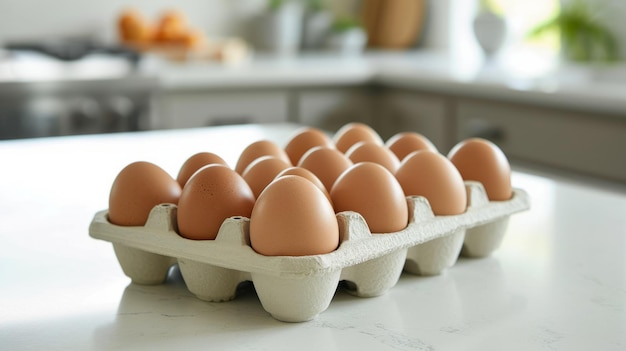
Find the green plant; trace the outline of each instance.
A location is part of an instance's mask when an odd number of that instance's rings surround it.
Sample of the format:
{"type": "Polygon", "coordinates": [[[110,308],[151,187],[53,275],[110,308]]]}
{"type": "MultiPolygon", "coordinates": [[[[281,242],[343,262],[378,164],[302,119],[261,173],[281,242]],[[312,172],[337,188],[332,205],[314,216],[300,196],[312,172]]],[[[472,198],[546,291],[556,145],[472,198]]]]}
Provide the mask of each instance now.
{"type": "Polygon", "coordinates": [[[561,9],[560,13],[546,22],[541,24],[530,31],[529,36],[536,37],[548,32],[558,30],[560,34],[563,53],[568,59],[579,62],[608,62],[618,60],[618,46],[615,38],[610,30],[596,18],[594,11],[585,0],[574,0],[561,9]]]}
{"type": "Polygon", "coordinates": [[[491,0],[480,0],[479,2],[479,6],[480,10],[485,11],[493,11],[494,7],[491,0]]]}
{"type": "Polygon", "coordinates": [[[270,10],[276,10],[280,8],[283,4],[284,0],[269,0],[268,5],[270,10]]]}
{"type": "Polygon", "coordinates": [[[478,8],[480,12],[489,12],[499,16],[504,16],[504,9],[502,6],[502,1],[490,0],[479,0],[478,4],[480,8],[478,8]]]}
{"type": "MultiPolygon", "coordinates": [[[[324,6],[323,0],[306,0],[305,4],[308,9],[313,10],[319,11],[323,10],[324,6]]],[[[280,9],[280,7],[284,5],[288,0],[268,0],[268,8],[273,11],[280,9]]]]}
{"type": "Polygon", "coordinates": [[[335,21],[332,26],[332,30],[336,32],[341,32],[349,30],[355,28],[361,28],[361,24],[357,19],[350,17],[341,17],[336,20],[335,21]]]}
{"type": "Polygon", "coordinates": [[[312,11],[321,11],[325,8],[323,0],[309,0],[305,3],[307,4],[307,8],[312,11]]]}

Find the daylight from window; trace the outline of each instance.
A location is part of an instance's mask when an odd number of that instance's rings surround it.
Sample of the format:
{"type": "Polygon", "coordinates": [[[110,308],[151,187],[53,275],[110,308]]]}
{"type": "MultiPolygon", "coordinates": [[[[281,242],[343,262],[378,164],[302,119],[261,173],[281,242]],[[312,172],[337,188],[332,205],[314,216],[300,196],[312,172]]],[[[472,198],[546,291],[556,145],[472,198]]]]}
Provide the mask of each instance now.
{"type": "Polygon", "coordinates": [[[521,73],[531,75],[544,73],[555,65],[558,61],[560,45],[559,33],[555,31],[535,37],[528,35],[532,29],[557,15],[560,10],[559,0],[489,0],[494,10],[506,18],[510,30],[507,46],[503,53],[506,65],[511,66],[521,73]]]}

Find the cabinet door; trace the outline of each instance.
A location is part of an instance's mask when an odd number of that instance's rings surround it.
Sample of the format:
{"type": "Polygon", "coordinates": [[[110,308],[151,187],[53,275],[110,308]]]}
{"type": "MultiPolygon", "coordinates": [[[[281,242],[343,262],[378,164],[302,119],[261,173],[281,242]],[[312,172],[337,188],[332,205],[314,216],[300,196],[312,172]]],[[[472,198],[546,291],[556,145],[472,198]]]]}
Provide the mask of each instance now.
{"type": "Polygon", "coordinates": [[[478,135],[491,139],[498,144],[509,157],[546,165],[626,182],[626,157],[624,153],[626,149],[626,118],[622,117],[594,115],[510,104],[468,100],[459,100],[458,109],[458,140],[478,135]]]}
{"type": "Polygon", "coordinates": [[[366,88],[327,88],[321,89],[302,90],[298,92],[297,103],[297,112],[296,121],[303,124],[320,128],[331,132],[335,132],[342,126],[350,122],[361,122],[373,126],[374,116],[373,109],[374,105],[372,92],[366,88]]]}
{"type": "Polygon", "coordinates": [[[432,141],[441,152],[446,152],[451,146],[454,136],[454,129],[450,125],[449,103],[446,98],[442,96],[402,90],[387,90],[380,95],[377,121],[379,132],[385,140],[399,132],[412,131],[420,133],[432,141]]]}
{"type": "Polygon", "coordinates": [[[287,114],[288,101],[286,92],[211,92],[195,91],[191,92],[169,92],[162,95],[158,105],[158,116],[155,128],[187,128],[231,124],[287,122],[287,114]]]}

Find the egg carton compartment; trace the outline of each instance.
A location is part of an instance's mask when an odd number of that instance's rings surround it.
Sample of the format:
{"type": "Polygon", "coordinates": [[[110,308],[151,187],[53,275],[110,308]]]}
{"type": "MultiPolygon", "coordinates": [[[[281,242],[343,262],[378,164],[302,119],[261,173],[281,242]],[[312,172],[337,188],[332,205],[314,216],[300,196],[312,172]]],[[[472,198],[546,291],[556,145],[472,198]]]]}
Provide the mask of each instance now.
{"type": "Polygon", "coordinates": [[[111,242],[119,262],[125,274],[138,284],[160,284],[166,279],[170,267],[177,262],[188,289],[200,299],[215,302],[233,300],[238,285],[245,281],[252,281],[264,309],[279,321],[300,322],[310,320],[328,308],[340,281],[345,281],[350,293],[363,297],[379,296],[396,284],[403,270],[414,274],[435,275],[454,265],[460,253],[470,256],[486,256],[498,248],[506,231],[508,216],[530,208],[528,195],[522,189],[514,189],[512,198],[507,201],[488,201],[484,188],[479,182],[465,181],[469,202],[466,213],[449,216],[435,216],[425,198],[417,196],[407,198],[410,216],[408,226],[397,233],[371,233],[363,217],[355,212],[344,212],[336,214],[339,225],[340,243],[338,249],[328,254],[305,256],[264,256],[255,252],[249,244],[249,218],[233,217],[224,221],[215,240],[194,241],[177,235],[176,218],[176,204],[157,205],[152,211],[145,226],[124,227],[111,224],[107,218],[107,209],[96,213],[88,230],[91,237],[111,242]]]}

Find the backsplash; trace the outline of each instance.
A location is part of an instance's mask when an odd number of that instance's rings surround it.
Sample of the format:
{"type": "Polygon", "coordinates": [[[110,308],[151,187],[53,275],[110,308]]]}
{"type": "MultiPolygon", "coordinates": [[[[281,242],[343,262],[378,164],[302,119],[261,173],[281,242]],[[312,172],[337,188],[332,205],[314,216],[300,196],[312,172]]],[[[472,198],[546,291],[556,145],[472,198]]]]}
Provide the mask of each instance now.
{"type": "MultiPolygon", "coordinates": [[[[94,0],[90,1],[68,0],[43,1],[39,0],[0,0],[0,44],[9,41],[67,37],[93,37],[110,42],[116,39],[117,33],[115,20],[118,14],[126,7],[134,7],[150,19],[156,19],[163,10],[174,7],[185,13],[190,25],[214,37],[241,36],[247,39],[249,20],[267,6],[268,0],[181,0],[174,2],[166,0],[94,0]]],[[[445,28],[449,17],[445,12],[450,10],[450,4],[457,0],[438,0],[431,4],[429,11],[431,18],[428,38],[424,38],[423,45],[436,48],[446,48],[449,43],[449,31],[445,28]]],[[[323,0],[329,10],[339,16],[357,12],[363,0],[323,0]]]]}
{"type": "Polygon", "coordinates": [[[0,42],[63,37],[88,36],[110,41],[116,39],[116,17],[124,7],[134,7],[151,19],[156,19],[164,9],[175,8],[185,13],[190,24],[212,36],[229,36],[238,34],[245,19],[259,11],[265,6],[266,0],[180,0],[175,2],[164,0],[121,0],[99,1],[63,0],[48,1],[32,0],[0,0],[0,42]]]}
{"type": "MultiPolygon", "coordinates": [[[[248,20],[263,9],[269,0],[181,0],[174,2],[166,0],[93,0],[89,1],[73,0],[56,0],[52,1],[30,0],[0,0],[0,44],[9,41],[27,40],[65,37],[88,36],[111,42],[116,39],[116,17],[124,7],[135,7],[151,19],[156,19],[160,13],[166,9],[174,7],[185,13],[190,25],[203,31],[210,37],[246,36],[248,20]]],[[[474,7],[470,0],[429,0],[429,16],[421,45],[430,48],[455,51],[456,43],[462,43],[473,40],[470,31],[471,13],[474,7]]],[[[626,23],[622,20],[626,15],[626,3],[622,0],[588,0],[594,3],[602,4],[605,10],[601,16],[606,19],[610,27],[618,38],[622,58],[626,58],[626,23]]],[[[344,14],[357,8],[361,0],[323,0],[334,13],[344,14]]]]}

